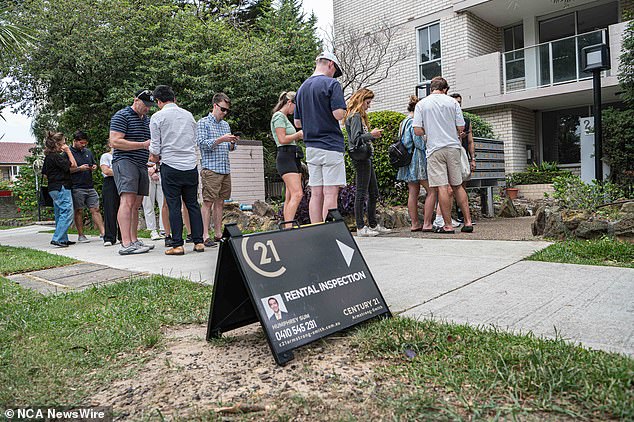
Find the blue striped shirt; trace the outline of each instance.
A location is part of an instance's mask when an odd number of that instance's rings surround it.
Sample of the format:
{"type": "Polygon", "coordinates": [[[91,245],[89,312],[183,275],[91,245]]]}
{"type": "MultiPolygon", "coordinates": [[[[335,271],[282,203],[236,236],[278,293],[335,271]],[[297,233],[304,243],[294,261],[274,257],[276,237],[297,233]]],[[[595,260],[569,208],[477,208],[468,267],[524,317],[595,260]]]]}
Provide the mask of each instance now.
{"type": "Polygon", "coordinates": [[[220,174],[230,174],[229,150],[235,150],[235,146],[231,147],[229,142],[223,142],[218,144],[214,144],[215,140],[224,135],[231,133],[229,124],[225,120],[217,121],[210,112],[209,115],[200,119],[197,125],[197,141],[201,152],[202,160],[202,168],[210,170],[220,174]]]}
{"type": "MultiPolygon", "coordinates": [[[[119,111],[112,117],[110,125],[110,131],[115,131],[124,134],[124,140],[135,142],[144,142],[151,137],[149,128],[150,118],[147,116],[140,117],[129,105],[127,107],[119,111]]],[[[136,164],[145,167],[149,158],[149,150],[142,149],[126,151],[118,149],[114,149],[113,158],[113,162],[123,159],[127,159],[132,161],[136,164]]]]}

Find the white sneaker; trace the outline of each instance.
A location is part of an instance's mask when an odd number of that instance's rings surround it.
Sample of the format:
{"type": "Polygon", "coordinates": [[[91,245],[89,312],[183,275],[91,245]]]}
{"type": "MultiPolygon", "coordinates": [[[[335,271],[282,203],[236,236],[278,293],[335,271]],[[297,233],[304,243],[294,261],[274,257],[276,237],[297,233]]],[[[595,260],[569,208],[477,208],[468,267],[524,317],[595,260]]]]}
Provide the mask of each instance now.
{"type": "Polygon", "coordinates": [[[461,223],[452,218],[452,226],[455,228],[460,226],[461,224],[461,223]]]}
{"type": "Polygon", "coordinates": [[[140,246],[135,243],[133,243],[126,247],[122,245],[118,252],[121,255],[128,255],[146,253],[150,250],[147,246],[140,246]]]}
{"type": "Polygon", "coordinates": [[[378,236],[379,232],[369,228],[368,226],[364,226],[362,229],[358,229],[357,232],[357,236],[360,237],[373,237],[378,236]]]}
{"type": "Polygon", "coordinates": [[[380,234],[387,234],[392,232],[392,230],[385,227],[379,224],[377,224],[377,226],[369,229],[377,232],[380,234]]]}
{"type": "Polygon", "coordinates": [[[136,239],[138,240],[132,243],[136,245],[139,247],[144,248],[148,248],[148,250],[152,250],[156,247],[155,246],[154,244],[144,244],[144,242],[138,239],[136,239]]]}
{"type": "Polygon", "coordinates": [[[151,240],[160,240],[164,238],[164,236],[163,236],[156,231],[157,230],[152,230],[151,233],[151,240]]]}
{"type": "Polygon", "coordinates": [[[104,243],[104,247],[108,247],[113,245],[114,244],[110,241],[105,241],[104,243]]]}
{"type": "Polygon", "coordinates": [[[436,217],[433,223],[433,227],[439,228],[444,227],[444,220],[442,216],[436,216],[436,217]]]}
{"type": "Polygon", "coordinates": [[[80,243],[86,243],[90,242],[90,238],[89,240],[85,235],[80,235],[82,236],[78,236],[78,240],[76,240],[80,243]]]}

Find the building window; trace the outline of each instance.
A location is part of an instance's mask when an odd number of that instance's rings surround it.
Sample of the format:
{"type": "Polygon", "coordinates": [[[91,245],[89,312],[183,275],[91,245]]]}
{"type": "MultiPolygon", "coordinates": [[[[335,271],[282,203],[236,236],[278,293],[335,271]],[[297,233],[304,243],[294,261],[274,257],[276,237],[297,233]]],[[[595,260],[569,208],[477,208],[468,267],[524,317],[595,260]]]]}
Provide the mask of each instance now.
{"type": "Polygon", "coordinates": [[[523,24],[504,29],[504,44],[505,54],[506,76],[507,80],[523,79],[525,77],[524,56],[524,43],[523,24]]]}
{"type": "Polygon", "coordinates": [[[419,77],[419,82],[423,83],[430,80],[434,77],[442,75],[441,68],[441,55],[440,26],[438,22],[418,29],[418,55],[419,77]]]}

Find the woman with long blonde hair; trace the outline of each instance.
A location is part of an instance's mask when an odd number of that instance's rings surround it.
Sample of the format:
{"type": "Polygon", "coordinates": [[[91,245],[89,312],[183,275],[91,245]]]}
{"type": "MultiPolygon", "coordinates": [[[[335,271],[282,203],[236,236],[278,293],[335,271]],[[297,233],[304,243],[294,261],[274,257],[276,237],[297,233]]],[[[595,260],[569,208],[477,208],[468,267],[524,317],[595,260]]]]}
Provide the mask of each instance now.
{"type": "Polygon", "coordinates": [[[382,130],[377,128],[369,130],[369,121],[367,113],[375,94],[367,88],[361,88],[352,95],[348,101],[345,118],[345,124],[348,137],[348,149],[355,171],[356,194],[354,207],[357,230],[357,236],[364,237],[374,236],[392,231],[378,224],[376,216],[376,206],[378,195],[378,186],[375,171],[372,163],[373,151],[372,140],[382,137],[382,130]],[[366,200],[367,206],[368,225],[364,224],[364,219],[366,200]]]}
{"type": "Polygon", "coordinates": [[[303,150],[295,143],[303,138],[303,131],[297,131],[288,119],[288,115],[292,115],[295,110],[295,97],[296,93],[292,91],[280,93],[277,104],[273,109],[271,121],[271,131],[277,146],[277,150],[276,167],[285,184],[285,199],[283,213],[285,221],[290,221],[294,219],[298,207],[303,196],[303,191],[301,181],[301,159],[303,156],[303,150]]]}

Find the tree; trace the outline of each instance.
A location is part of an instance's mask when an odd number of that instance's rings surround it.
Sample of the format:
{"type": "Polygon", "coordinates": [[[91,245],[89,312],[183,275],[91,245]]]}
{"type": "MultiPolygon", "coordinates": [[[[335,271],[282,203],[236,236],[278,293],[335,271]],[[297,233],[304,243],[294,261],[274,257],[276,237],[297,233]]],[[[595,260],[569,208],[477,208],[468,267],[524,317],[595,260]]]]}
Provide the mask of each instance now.
{"type": "Polygon", "coordinates": [[[620,61],[618,78],[621,86],[623,89],[623,99],[634,106],[634,16],[633,19],[628,24],[623,36],[622,53],[620,57],[620,61]]]}
{"type": "Polygon", "coordinates": [[[353,92],[362,87],[368,88],[377,84],[388,78],[391,70],[398,62],[410,56],[414,52],[411,43],[396,43],[400,32],[398,28],[390,25],[389,21],[384,20],[377,23],[375,27],[366,32],[359,28],[349,27],[341,28],[337,31],[332,30],[327,36],[327,41],[332,45],[333,51],[341,63],[343,75],[342,80],[342,87],[344,91],[353,92]]]}

